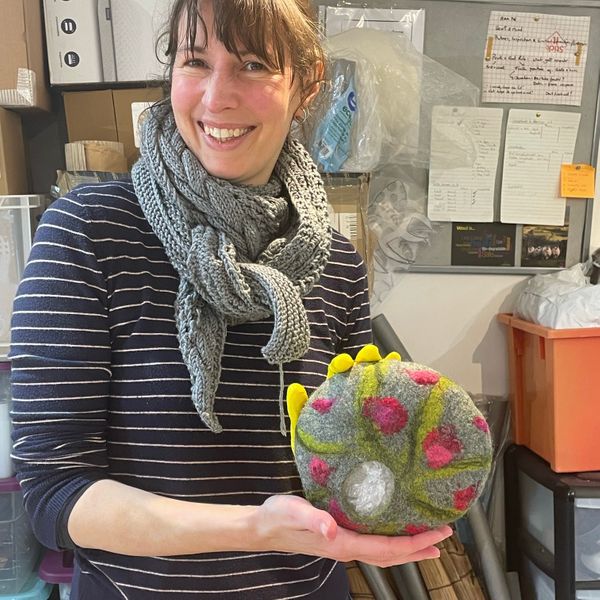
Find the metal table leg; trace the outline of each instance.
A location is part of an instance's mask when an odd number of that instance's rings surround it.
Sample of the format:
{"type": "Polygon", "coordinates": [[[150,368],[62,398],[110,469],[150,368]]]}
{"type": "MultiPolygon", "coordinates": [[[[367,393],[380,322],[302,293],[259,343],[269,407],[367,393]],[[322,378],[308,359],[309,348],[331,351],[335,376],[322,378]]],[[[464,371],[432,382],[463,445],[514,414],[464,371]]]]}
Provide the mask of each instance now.
{"type": "Polygon", "coordinates": [[[364,563],[358,562],[359,567],[373,593],[376,600],[398,600],[396,595],[387,580],[384,569],[364,563]]]}
{"type": "Polygon", "coordinates": [[[407,564],[398,565],[390,568],[391,573],[394,580],[403,599],[414,600],[430,600],[430,596],[421,576],[420,572],[416,563],[405,563],[407,564]]]}

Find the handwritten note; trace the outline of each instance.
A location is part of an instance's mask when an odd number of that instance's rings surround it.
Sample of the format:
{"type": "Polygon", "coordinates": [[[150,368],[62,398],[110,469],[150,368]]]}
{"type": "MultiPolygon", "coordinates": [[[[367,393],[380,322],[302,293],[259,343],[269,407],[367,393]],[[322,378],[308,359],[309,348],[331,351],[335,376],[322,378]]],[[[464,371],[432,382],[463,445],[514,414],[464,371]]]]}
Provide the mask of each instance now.
{"type": "Polygon", "coordinates": [[[324,25],[325,35],[329,37],[353,28],[369,28],[397,33],[407,37],[418,51],[423,53],[424,37],[425,11],[421,9],[403,9],[389,8],[385,9],[348,7],[334,7],[321,5],[319,9],[319,19],[324,25]]]}
{"type": "Polygon", "coordinates": [[[433,108],[428,203],[428,217],[435,221],[491,222],[494,218],[494,190],[501,137],[503,109],[437,106],[433,108]]]}
{"type": "Polygon", "coordinates": [[[519,223],[547,225],[564,225],[566,201],[560,195],[559,185],[560,181],[561,163],[572,163],[580,118],[580,113],[549,111],[539,111],[512,109],[509,114],[506,134],[501,201],[501,221],[508,223],[519,223]]]}
{"type": "Polygon", "coordinates": [[[567,198],[593,198],[595,193],[595,170],[593,166],[584,164],[561,164],[560,196],[567,198]]]}
{"type": "Polygon", "coordinates": [[[590,27],[590,17],[575,17],[536,13],[491,11],[483,64],[482,102],[537,103],[580,106],[581,102],[590,27]]]}

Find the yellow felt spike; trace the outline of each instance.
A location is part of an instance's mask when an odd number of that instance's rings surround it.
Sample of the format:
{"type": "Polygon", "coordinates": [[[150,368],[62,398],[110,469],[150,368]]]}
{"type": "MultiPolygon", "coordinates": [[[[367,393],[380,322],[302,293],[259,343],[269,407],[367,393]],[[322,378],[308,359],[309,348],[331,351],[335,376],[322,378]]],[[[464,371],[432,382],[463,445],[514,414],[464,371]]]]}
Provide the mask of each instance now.
{"type": "Polygon", "coordinates": [[[354,364],[354,360],[352,358],[349,354],[344,353],[334,357],[329,364],[328,369],[327,378],[330,378],[332,375],[345,372],[351,369],[354,364]]]}
{"type": "Polygon", "coordinates": [[[288,388],[286,398],[287,408],[290,419],[290,441],[293,453],[295,453],[295,436],[298,419],[301,411],[308,399],[308,395],[306,389],[301,384],[293,383],[288,388]]]}
{"type": "Polygon", "coordinates": [[[376,362],[382,360],[382,358],[377,347],[372,344],[368,344],[361,349],[358,353],[356,357],[356,363],[365,362],[376,362]]]}
{"type": "Polygon", "coordinates": [[[400,361],[402,360],[401,356],[398,352],[392,351],[394,352],[391,352],[386,356],[384,360],[396,360],[400,361]]]}

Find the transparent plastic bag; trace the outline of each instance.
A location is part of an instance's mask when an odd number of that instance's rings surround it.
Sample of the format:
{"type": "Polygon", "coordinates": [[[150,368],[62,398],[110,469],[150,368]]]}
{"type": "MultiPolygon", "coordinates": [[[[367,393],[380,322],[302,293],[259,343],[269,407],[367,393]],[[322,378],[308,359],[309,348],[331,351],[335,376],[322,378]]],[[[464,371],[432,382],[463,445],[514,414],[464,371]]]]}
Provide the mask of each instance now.
{"type": "MultiPolygon", "coordinates": [[[[356,112],[348,134],[351,141],[349,154],[340,171],[374,171],[391,164],[402,164],[427,168],[429,161],[432,110],[435,105],[472,106],[478,105],[479,89],[461,76],[417,51],[407,38],[397,34],[365,28],[355,28],[328,38],[325,43],[329,68],[327,78],[331,80],[334,72],[341,71],[336,65],[337,60],[351,61],[355,64],[353,84],[355,93],[356,112]]],[[[323,121],[332,120],[332,108],[340,101],[339,90],[348,88],[339,85],[339,77],[335,86],[329,86],[316,102],[306,130],[308,148],[320,148],[320,133],[323,129],[323,121]]]]}

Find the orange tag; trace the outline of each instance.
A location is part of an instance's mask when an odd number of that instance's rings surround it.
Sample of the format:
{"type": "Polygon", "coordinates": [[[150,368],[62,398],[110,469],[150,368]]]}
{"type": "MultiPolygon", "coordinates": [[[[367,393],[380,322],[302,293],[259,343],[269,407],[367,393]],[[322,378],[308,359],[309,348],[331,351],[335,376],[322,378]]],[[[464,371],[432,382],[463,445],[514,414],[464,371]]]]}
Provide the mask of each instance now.
{"type": "Polygon", "coordinates": [[[583,164],[561,164],[561,173],[560,196],[567,198],[593,198],[595,194],[595,169],[591,165],[583,164]]]}

